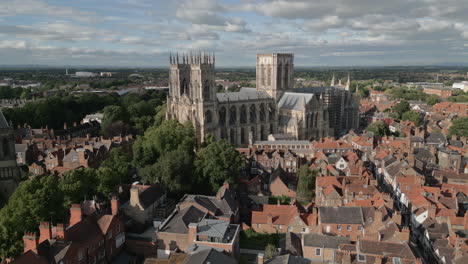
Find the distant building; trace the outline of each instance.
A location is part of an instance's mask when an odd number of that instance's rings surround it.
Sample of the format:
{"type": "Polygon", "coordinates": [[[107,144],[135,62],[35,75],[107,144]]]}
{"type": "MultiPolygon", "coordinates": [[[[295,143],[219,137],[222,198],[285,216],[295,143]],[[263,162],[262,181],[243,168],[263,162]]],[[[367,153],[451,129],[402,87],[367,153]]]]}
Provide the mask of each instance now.
{"type": "Polygon", "coordinates": [[[463,81],[459,83],[453,83],[452,88],[458,89],[462,89],[464,92],[468,92],[468,81],[463,81]]]}
{"type": "Polygon", "coordinates": [[[75,73],[75,77],[95,77],[97,74],[91,72],[87,72],[79,71],[75,73]]]}
{"type": "Polygon", "coordinates": [[[92,121],[96,121],[100,124],[101,124],[103,119],[104,115],[103,113],[95,113],[93,114],[89,114],[84,117],[82,121],[82,123],[90,123],[92,121]]]}
{"type": "Polygon", "coordinates": [[[113,73],[111,72],[101,72],[100,75],[102,77],[112,77],[113,73]]]}
{"type": "Polygon", "coordinates": [[[424,93],[428,94],[437,95],[443,98],[446,98],[452,96],[452,90],[450,89],[437,87],[427,86],[428,87],[424,87],[424,93]]]}

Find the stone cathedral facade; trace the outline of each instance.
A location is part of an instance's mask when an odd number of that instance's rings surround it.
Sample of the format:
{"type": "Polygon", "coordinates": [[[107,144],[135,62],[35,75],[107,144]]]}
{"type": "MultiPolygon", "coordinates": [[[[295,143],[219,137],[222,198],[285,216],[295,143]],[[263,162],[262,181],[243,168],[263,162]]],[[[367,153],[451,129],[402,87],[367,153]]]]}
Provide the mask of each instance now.
{"type": "Polygon", "coordinates": [[[325,86],[293,89],[294,83],[293,75],[294,63],[294,54],[274,53],[272,54],[258,54],[256,66],[256,88],[243,88],[238,92],[217,93],[215,82],[215,58],[211,55],[196,55],[170,56],[169,91],[167,106],[167,119],[176,118],[182,123],[188,121],[193,124],[199,141],[203,141],[204,137],[210,133],[217,139],[227,139],[235,146],[245,145],[254,140],[266,140],[269,134],[286,134],[297,139],[312,139],[327,136],[337,136],[342,132],[347,131],[352,128],[357,129],[359,122],[359,97],[349,91],[349,76],[346,86],[340,85],[334,86],[334,79],[331,86],[325,86]]]}
{"type": "Polygon", "coordinates": [[[0,199],[1,197],[0,205],[1,208],[1,202],[6,202],[16,188],[20,177],[21,172],[16,162],[15,143],[15,136],[14,129],[9,125],[4,116],[0,110],[0,199]]]}

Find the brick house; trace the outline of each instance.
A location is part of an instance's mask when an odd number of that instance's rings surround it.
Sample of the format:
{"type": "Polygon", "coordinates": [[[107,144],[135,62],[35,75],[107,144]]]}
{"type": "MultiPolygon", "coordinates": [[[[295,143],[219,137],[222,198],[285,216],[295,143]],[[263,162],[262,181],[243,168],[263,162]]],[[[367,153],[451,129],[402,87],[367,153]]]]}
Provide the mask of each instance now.
{"type": "Polygon", "coordinates": [[[253,211],[251,222],[253,230],[260,233],[266,232],[267,233],[277,233],[275,232],[284,233],[288,232],[303,233],[310,233],[310,226],[316,223],[317,214],[309,213],[305,212],[299,204],[295,202],[289,205],[273,205],[265,204],[262,211],[253,211]]]}
{"type": "Polygon", "coordinates": [[[240,229],[238,225],[230,223],[236,223],[239,218],[239,205],[235,194],[228,184],[224,184],[218,191],[216,196],[190,195],[185,195],[168,218],[156,228],[156,239],[158,247],[158,256],[168,256],[172,251],[179,250],[185,251],[193,244],[204,244],[208,243],[212,247],[219,248],[237,255],[238,243],[238,236],[240,229]],[[203,221],[209,219],[223,221],[224,228],[222,229],[223,239],[217,239],[213,236],[213,243],[211,238],[204,237],[200,232],[206,228],[216,228],[220,222],[203,221]],[[193,236],[194,229],[196,234],[200,234],[200,236],[193,236]],[[205,226],[209,223],[208,227],[205,226]]]}
{"type": "Polygon", "coordinates": [[[281,168],[283,167],[279,167],[270,175],[269,184],[269,190],[272,196],[287,196],[292,198],[296,198],[296,178],[291,175],[289,175],[281,168]]]}
{"type": "Polygon", "coordinates": [[[40,235],[38,237],[36,233],[27,233],[23,236],[24,246],[24,253],[15,259],[14,263],[34,264],[35,263],[62,263],[73,264],[107,262],[111,262],[120,252],[124,248],[125,238],[124,226],[117,216],[117,200],[112,200],[112,214],[94,214],[84,217],[83,211],[80,204],[73,204],[70,210],[70,218],[69,225],[59,224],[54,226],[49,222],[41,222],[39,226],[40,235]],[[31,254],[36,261],[31,262],[31,254]]]}
{"type": "Polygon", "coordinates": [[[325,207],[323,206],[318,208],[318,222],[321,234],[333,235],[337,235],[350,238],[352,241],[356,241],[363,233],[364,219],[364,215],[363,210],[359,207],[325,207]]]}
{"type": "Polygon", "coordinates": [[[174,204],[173,200],[167,199],[167,194],[163,187],[159,182],[152,185],[132,185],[130,189],[130,197],[129,201],[122,205],[121,208],[124,214],[128,216],[137,222],[142,224],[147,223],[152,223],[154,219],[165,219],[174,209],[175,204],[174,204]]]}
{"type": "Polygon", "coordinates": [[[340,245],[345,244],[351,244],[351,242],[348,238],[344,237],[336,236],[332,236],[317,234],[303,234],[302,237],[302,247],[303,257],[310,259],[315,262],[326,263],[333,263],[335,260],[335,255],[340,245]]]}

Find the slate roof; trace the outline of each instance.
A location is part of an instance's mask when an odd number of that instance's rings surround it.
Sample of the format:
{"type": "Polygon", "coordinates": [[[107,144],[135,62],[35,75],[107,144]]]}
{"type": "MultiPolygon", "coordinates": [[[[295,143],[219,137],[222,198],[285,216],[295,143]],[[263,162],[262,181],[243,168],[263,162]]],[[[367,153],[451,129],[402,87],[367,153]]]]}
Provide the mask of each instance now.
{"type": "Polygon", "coordinates": [[[277,256],[265,261],[265,264],[310,264],[311,262],[311,260],[302,257],[296,256],[294,256],[290,254],[286,254],[286,255],[277,256]]]}
{"type": "Polygon", "coordinates": [[[212,248],[208,249],[205,249],[193,252],[187,255],[186,260],[185,258],[184,264],[206,264],[210,263],[213,264],[217,263],[228,264],[235,264],[236,262],[234,259],[212,248]]]}
{"type": "Polygon", "coordinates": [[[445,144],[447,143],[447,139],[446,138],[443,134],[439,133],[432,133],[425,139],[427,144],[445,144]]]}
{"type": "Polygon", "coordinates": [[[415,158],[421,160],[425,160],[433,158],[435,158],[433,154],[428,150],[424,148],[415,148],[414,150],[415,158]]]}
{"type": "Polygon", "coordinates": [[[139,195],[140,204],[145,208],[149,207],[151,205],[166,193],[164,189],[160,183],[155,183],[141,192],[139,195]]]}
{"type": "Polygon", "coordinates": [[[208,219],[204,219],[196,226],[198,226],[198,230],[197,235],[207,236],[211,237],[224,238],[228,229],[230,224],[229,221],[222,220],[208,219]]]}
{"type": "Polygon", "coordinates": [[[323,223],[346,224],[363,224],[363,215],[362,211],[360,207],[319,207],[319,212],[320,222],[323,223]]]}
{"type": "Polygon", "coordinates": [[[8,123],[1,110],[0,111],[0,129],[5,128],[10,128],[9,124],[8,123]]]}
{"type": "Polygon", "coordinates": [[[268,99],[272,99],[267,93],[263,91],[259,91],[254,88],[248,88],[244,87],[238,92],[217,93],[216,96],[219,102],[226,102],[245,101],[249,100],[268,99]]]}
{"type": "Polygon", "coordinates": [[[416,259],[410,248],[408,244],[405,243],[403,244],[384,242],[378,241],[360,240],[358,244],[359,244],[359,248],[360,252],[374,255],[380,255],[392,257],[398,257],[406,259],[411,259],[415,260],[416,259]]]}
{"type": "Polygon", "coordinates": [[[188,233],[188,227],[190,223],[198,223],[204,218],[205,214],[204,212],[193,206],[189,206],[189,207],[179,210],[174,211],[172,215],[163,223],[160,229],[161,232],[180,233],[184,234],[188,233]]]}
{"type": "Polygon", "coordinates": [[[349,238],[338,236],[332,236],[317,234],[309,233],[311,234],[305,234],[304,237],[304,246],[315,247],[327,248],[331,248],[338,249],[339,245],[344,244],[349,244],[351,243],[349,238]]]}
{"type": "Polygon", "coordinates": [[[313,97],[315,95],[311,94],[301,93],[296,93],[286,92],[281,98],[278,104],[278,108],[280,109],[293,110],[303,110],[313,97]]]}

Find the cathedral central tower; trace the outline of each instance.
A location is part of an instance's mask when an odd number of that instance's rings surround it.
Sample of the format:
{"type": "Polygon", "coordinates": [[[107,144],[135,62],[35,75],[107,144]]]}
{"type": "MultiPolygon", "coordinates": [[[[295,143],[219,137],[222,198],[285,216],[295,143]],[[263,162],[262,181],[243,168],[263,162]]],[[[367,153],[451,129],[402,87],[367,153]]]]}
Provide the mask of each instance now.
{"type": "Polygon", "coordinates": [[[294,55],[290,53],[273,53],[271,54],[257,54],[256,69],[256,84],[257,90],[262,90],[266,92],[277,101],[280,99],[284,92],[293,88],[294,81],[293,79],[294,55]]]}

